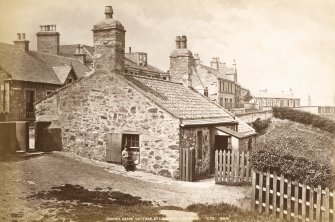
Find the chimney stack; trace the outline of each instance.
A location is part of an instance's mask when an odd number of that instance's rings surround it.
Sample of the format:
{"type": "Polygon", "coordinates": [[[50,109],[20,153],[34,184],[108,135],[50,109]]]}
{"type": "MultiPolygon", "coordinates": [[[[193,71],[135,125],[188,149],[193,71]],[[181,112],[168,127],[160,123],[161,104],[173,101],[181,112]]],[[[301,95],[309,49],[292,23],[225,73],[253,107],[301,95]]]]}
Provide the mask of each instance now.
{"type": "Polygon", "coordinates": [[[58,55],[59,53],[59,45],[60,43],[59,38],[60,34],[56,31],[56,25],[52,24],[50,25],[41,25],[39,26],[41,30],[36,34],[37,36],[37,51],[42,53],[46,53],[54,55],[58,55]]]}
{"type": "Polygon", "coordinates": [[[180,49],[181,47],[181,37],[180,36],[176,36],[176,41],[175,39],[176,43],[176,49],[180,49]]]}
{"type": "Polygon", "coordinates": [[[125,29],[121,22],[113,19],[113,11],[112,6],[105,6],[105,12],[106,18],[93,26],[93,37],[94,53],[93,57],[94,61],[94,69],[97,71],[103,71],[112,74],[116,71],[121,74],[124,74],[125,68],[125,29]]]}
{"type": "Polygon", "coordinates": [[[129,47],[129,53],[131,53],[132,49],[133,48],[129,47]]]}
{"type": "Polygon", "coordinates": [[[200,58],[198,54],[194,54],[194,65],[196,66],[201,64],[200,58]]]}
{"type": "Polygon", "coordinates": [[[25,33],[17,33],[17,40],[13,41],[14,42],[14,46],[15,46],[19,48],[25,52],[28,52],[29,50],[29,41],[25,39],[25,33]]]}
{"type": "Polygon", "coordinates": [[[113,13],[114,15],[113,11],[112,6],[105,6],[105,11],[106,19],[113,19],[113,13]]]}
{"type": "Polygon", "coordinates": [[[187,47],[187,37],[186,36],[182,36],[181,39],[181,47],[182,49],[186,49],[187,47]]]}
{"type": "Polygon", "coordinates": [[[219,70],[219,57],[213,57],[211,63],[211,68],[218,70],[219,70]]]}
{"type": "Polygon", "coordinates": [[[76,58],[84,64],[86,64],[86,54],[85,54],[83,49],[83,45],[77,44],[77,46],[75,54],[74,53],[75,58],[76,58]]]}

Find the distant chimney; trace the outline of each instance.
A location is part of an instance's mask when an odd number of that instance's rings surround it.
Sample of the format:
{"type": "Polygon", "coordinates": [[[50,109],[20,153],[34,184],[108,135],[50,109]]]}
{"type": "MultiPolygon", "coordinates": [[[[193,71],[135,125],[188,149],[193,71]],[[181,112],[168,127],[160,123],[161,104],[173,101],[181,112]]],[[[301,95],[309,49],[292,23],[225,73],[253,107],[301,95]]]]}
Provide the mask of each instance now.
{"type": "Polygon", "coordinates": [[[219,70],[219,57],[213,57],[211,63],[211,68],[218,70],[219,70]]]}
{"type": "Polygon", "coordinates": [[[180,36],[176,36],[176,41],[175,39],[176,43],[176,49],[180,49],[181,47],[181,37],[180,36]]]}
{"type": "Polygon", "coordinates": [[[194,65],[196,65],[196,66],[201,64],[200,58],[198,54],[194,54],[194,65]]]}
{"type": "Polygon", "coordinates": [[[187,47],[187,37],[186,36],[182,36],[181,39],[181,47],[179,48],[186,49],[187,47]]]}
{"type": "Polygon", "coordinates": [[[129,53],[131,53],[132,49],[133,48],[129,47],[129,53]]]}
{"type": "Polygon", "coordinates": [[[59,54],[59,50],[60,38],[59,39],[60,34],[56,31],[56,25],[40,25],[40,29],[42,29],[36,34],[37,36],[37,51],[42,53],[46,53],[54,55],[58,55],[59,54]]]}
{"type": "Polygon", "coordinates": [[[106,19],[113,19],[113,13],[114,15],[113,11],[112,6],[105,6],[105,11],[106,19]]]}
{"type": "Polygon", "coordinates": [[[75,57],[76,58],[84,64],[86,63],[86,54],[85,54],[83,49],[83,45],[77,44],[76,51],[74,55],[75,57]]]}
{"type": "Polygon", "coordinates": [[[14,42],[14,46],[15,46],[26,52],[30,51],[29,50],[29,41],[25,39],[25,33],[17,33],[17,40],[13,41],[14,42]]]}

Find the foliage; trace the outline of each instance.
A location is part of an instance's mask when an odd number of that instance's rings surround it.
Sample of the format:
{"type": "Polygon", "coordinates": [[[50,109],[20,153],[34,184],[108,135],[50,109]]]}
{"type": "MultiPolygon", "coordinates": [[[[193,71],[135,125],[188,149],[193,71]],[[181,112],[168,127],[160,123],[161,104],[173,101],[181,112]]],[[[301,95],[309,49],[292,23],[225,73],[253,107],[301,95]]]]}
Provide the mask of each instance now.
{"type": "Polygon", "coordinates": [[[261,134],[265,132],[265,131],[268,127],[270,123],[270,119],[266,120],[262,120],[259,118],[258,118],[252,123],[252,127],[256,130],[256,132],[261,134]]]}
{"type": "Polygon", "coordinates": [[[186,210],[198,213],[199,219],[198,221],[238,221],[259,222],[272,221],[275,219],[264,215],[259,214],[255,212],[244,210],[235,206],[224,203],[219,203],[217,204],[193,204],[187,207],[186,210]]]}
{"type": "Polygon", "coordinates": [[[253,168],[264,172],[268,171],[272,172],[276,171],[278,175],[282,173],[287,177],[291,177],[293,179],[306,180],[306,183],[316,185],[320,184],[324,187],[334,188],[335,168],[335,164],[332,158],[335,153],[335,140],[332,134],[316,129],[313,127],[297,123],[275,119],[274,118],[267,132],[259,137],[257,143],[257,148],[252,151],[250,159],[250,162],[253,168]]]}
{"type": "Polygon", "coordinates": [[[253,98],[251,94],[250,95],[250,91],[247,91],[246,95],[245,95],[243,100],[246,102],[248,102],[253,98]]]}
{"type": "Polygon", "coordinates": [[[302,111],[296,110],[290,108],[284,107],[273,107],[273,116],[277,118],[283,119],[287,119],[293,121],[309,125],[311,125],[318,128],[335,134],[335,122],[322,117],[321,116],[302,111]]]}

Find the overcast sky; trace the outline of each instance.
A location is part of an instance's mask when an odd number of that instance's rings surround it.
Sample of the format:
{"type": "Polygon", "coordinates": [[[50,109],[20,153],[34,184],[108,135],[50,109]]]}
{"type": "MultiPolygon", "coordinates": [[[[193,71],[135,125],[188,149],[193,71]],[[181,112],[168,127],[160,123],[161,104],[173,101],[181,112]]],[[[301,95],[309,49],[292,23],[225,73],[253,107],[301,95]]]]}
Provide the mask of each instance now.
{"type": "Polygon", "coordinates": [[[303,105],[307,103],[308,93],[312,98],[312,105],[335,105],[335,1],[317,0],[283,0],[279,1],[261,0],[150,0],[56,0],[0,0],[0,42],[11,43],[16,37],[16,33],[26,33],[27,38],[31,41],[30,48],[36,50],[36,32],[40,30],[38,25],[57,24],[57,29],[61,35],[61,44],[74,44],[78,43],[92,45],[92,34],[91,30],[94,24],[104,19],[104,5],[113,5],[114,18],[122,22],[126,30],[126,51],[130,45],[133,51],[141,51],[148,52],[148,62],[153,65],[165,71],[169,69],[169,54],[175,47],[175,35],[186,35],[188,39],[188,48],[194,53],[198,53],[204,64],[208,66],[212,57],[220,57],[220,61],[230,64],[236,59],[238,74],[238,81],[244,86],[254,91],[261,89],[267,89],[271,91],[277,91],[293,89],[296,95],[300,96],[303,105]]]}

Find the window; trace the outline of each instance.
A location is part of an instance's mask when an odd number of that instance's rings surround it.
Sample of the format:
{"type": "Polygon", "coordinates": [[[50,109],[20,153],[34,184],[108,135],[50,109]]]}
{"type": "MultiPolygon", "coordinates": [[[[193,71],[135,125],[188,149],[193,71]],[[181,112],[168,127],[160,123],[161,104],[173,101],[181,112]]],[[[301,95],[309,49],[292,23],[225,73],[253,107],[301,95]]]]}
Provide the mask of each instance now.
{"type": "Polygon", "coordinates": [[[139,148],[140,150],[139,141],[139,135],[137,134],[122,134],[122,150],[124,149],[126,145],[129,145],[130,149],[130,150],[134,156],[135,162],[135,164],[139,164],[140,159],[140,155],[139,148]]]}
{"type": "Polygon", "coordinates": [[[46,92],[46,96],[50,95],[50,94],[54,92],[50,90],[47,90],[46,92]]]}
{"type": "Polygon", "coordinates": [[[202,159],[202,142],[203,140],[202,135],[202,131],[198,131],[197,133],[198,145],[198,159],[202,159]]]}
{"type": "Polygon", "coordinates": [[[220,106],[224,107],[222,106],[224,106],[223,102],[223,98],[220,98],[220,106]]]}
{"type": "Polygon", "coordinates": [[[125,69],[125,73],[128,73],[128,71],[129,70],[125,69]]]}

